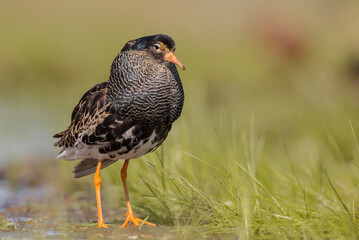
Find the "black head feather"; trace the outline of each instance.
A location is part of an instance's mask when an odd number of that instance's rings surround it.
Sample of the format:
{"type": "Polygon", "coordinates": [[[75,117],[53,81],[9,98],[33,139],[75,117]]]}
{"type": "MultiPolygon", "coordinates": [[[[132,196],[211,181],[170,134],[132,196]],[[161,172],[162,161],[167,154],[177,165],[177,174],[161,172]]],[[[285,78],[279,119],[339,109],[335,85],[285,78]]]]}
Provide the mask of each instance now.
{"type": "Polygon", "coordinates": [[[155,44],[159,42],[161,42],[167,46],[167,47],[170,51],[174,51],[175,47],[175,43],[172,38],[167,35],[161,34],[156,34],[158,35],[154,35],[143,37],[133,40],[127,42],[121,51],[121,52],[129,50],[142,50],[149,49],[155,44]]]}

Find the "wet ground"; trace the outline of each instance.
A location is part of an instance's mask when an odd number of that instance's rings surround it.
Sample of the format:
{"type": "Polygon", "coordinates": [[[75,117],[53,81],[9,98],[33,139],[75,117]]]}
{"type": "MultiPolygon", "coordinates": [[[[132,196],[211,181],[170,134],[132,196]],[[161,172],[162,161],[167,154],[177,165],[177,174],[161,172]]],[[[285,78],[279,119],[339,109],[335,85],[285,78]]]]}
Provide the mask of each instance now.
{"type": "MultiPolygon", "coordinates": [[[[95,203],[90,199],[83,200],[94,205],[88,208],[79,205],[77,199],[62,196],[60,191],[54,186],[52,182],[39,183],[32,179],[21,180],[25,183],[11,186],[11,183],[0,174],[0,239],[97,239],[101,238],[116,239],[172,239],[178,236],[175,232],[173,227],[162,226],[152,227],[144,225],[139,228],[132,225],[123,230],[120,227],[124,220],[125,213],[122,209],[118,210],[110,210],[104,211],[105,221],[110,228],[108,229],[98,229],[96,224],[97,214],[95,203]]],[[[30,176],[35,176],[31,173],[30,176]]]]}

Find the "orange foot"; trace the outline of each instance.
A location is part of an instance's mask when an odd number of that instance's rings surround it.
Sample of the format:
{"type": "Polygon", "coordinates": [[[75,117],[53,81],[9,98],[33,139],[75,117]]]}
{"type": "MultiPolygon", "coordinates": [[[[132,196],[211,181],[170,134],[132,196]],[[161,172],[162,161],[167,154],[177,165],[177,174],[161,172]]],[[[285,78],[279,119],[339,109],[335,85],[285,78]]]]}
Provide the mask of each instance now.
{"type": "MultiPolygon", "coordinates": [[[[143,220],[138,218],[133,215],[132,210],[131,213],[126,213],[125,215],[126,219],[124,223],[121,227],[122,228],[126,227],[128,223],[128,222],[132,222],[135,226],[139,226],[141,222],[143,222],[143,220]]],[[[148,223],[147,221],[143,223],[146,224],[152,226],[156,226],[156,224],[149,222],[148,223]]]]}
{"type": "Polygon", "coordinates": [[[98,228],[110,228],[107,226],[103,223],[98,223],[98,228]]]}

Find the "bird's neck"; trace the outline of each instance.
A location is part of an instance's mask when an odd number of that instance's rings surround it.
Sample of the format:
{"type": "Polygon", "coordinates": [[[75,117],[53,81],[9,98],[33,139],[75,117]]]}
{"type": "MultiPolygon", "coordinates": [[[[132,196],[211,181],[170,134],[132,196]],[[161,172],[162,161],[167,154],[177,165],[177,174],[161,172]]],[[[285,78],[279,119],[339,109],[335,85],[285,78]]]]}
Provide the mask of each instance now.
{"type": "Polygon", "coordinates": [[[156,64],[153,59],[138,51],[127,52],[127,51],[119,54],[114,60],[112,64],[109,79],[109,84],[107,96],[108,96],[110,101],[111,101],[117,105],[121,105],[129,102],[133,96],[134,92],[131,90],[138,89],[140,83],[142,79],[148,79],[145,77],[151,75],[154,68],[153,65],[157,65],[156,64]]]}
{"type": "Polygon", "coordinates": [[[116,108],[117,114],[124,118],[129,118],[136,121],[153,122],[172,122],[179,116],[183,103],[183,92],[181,83],[175,66],[172,62],[167,66],[146,55],[136,51],[129,52],[125,51],[118,55],[113,62],[108,83],[107,98],[116,108]]]}

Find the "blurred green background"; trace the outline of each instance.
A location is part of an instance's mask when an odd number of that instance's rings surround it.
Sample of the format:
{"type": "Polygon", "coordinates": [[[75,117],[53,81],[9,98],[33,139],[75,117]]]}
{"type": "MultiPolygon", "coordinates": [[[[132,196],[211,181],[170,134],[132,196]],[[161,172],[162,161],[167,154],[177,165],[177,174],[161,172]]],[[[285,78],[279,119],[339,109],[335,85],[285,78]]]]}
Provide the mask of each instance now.
{"type": "MultiPolygon", "coordinates": [[[[275,192],[289,199],[295,199],[297,190],[287,188],[289,181],[296,181],[294,175],[288,176],[284,175],[294,167],[301,181],[314,185],[321,181],[314,170],[319,165],[326,169],[334,182],[345,189],[341,194],[351,202],[357,185],[358,153],[356,137],[359,127],[359,1],[347,1],[181,1],[5,1],[0,2],[0,167],[7,177],[15,167],[9,167],[16,162],[22,166],[36,161],[53,163],[61,169],[59,176],[68,180],[64,183],[75,187],[65,191],[65,196],[76,190],[88,191],[92,178],[77,180],[71,179],[71,169],[75,164],[53,160],[58,151],[53,146],[51,135],[68,127],[72,110],[84,93],[97,83],[108,80],[111,62],[127,41],[138,37],[160,33],[168,34],[176,41],[176,55],[186,67],[186,71],[179,70],[185,91],[185,104],[182,116],[175,124],[163,148],[158,150],[169,168],[176,169],[191,182],[195,180],[199,187],[214,173],[212,168],[204,169],[206,164],[223,169],[232,166],[228,161],[247,161],[247,170],[255,174],[275,192]],[[293,162],[292,168],[288,164],[288,154],[293,162]],[[75,185],[76,181],[85,185],[75,185]],[[202,160],[197,161],[192,155],[202,160]]],[[[129,172],[133,166],[133,190],[144,163],[132,162],[129,172]]],[[[109,175],[114,179],[120,168],[112,166],[109,175]]],[[[156,161],[156,152],[141,160],[156,161]]],[[[114,180],[111,184],[121,189],[121,183],[114,180]]],[[[324,189],[318,187],[312,195],[318,195],[324,189]]],[[[219,189],[211,196],[219,196],[219,189]]],[[[139,197],[144,191],[139,188],[139,197]]]]}
{"type": "Polygon", "coordinates": [[[198,107],[197,116],[190,119],[194,124],[201,121],[205,110],[209,110],[214,117],[222,113],[217,111],[221,105],[237,122],[243,128],[252,115],[256,118],[257,126],[282,135],[284,142],[286,134],[304,134],[307,124],[327,119],[319,125],[330,124],[330,116],[342,116],[342,125],[347,125],[347,120],[353,118],[347,108],[356,108],[358,71],[358,67],[359,49],[358,13],[358,3],[351,1],[346,2],[332,1],[293,2],[279,1],[270,2],[262,1],[184,1],[176,2],[154,1],[133,1],[129,2],[109,1],[104,2],[92,1],[2,1],[0,21],[1,30],[0,65],[1,126],[0,161],[44,157],[50,157],[56,152],[52,147],[51,134],[67,127],[72,109],[85,91],[97,83],[108,79],[110,64],[127,40],[156,33],[166,33],[176,40],[178,57],[187,67],[187,71],[180,71],[185,88],[186,102],[182,121],[188,120],[190,109],[198,107]],[[350,98],[347,104],[333,110],[342,100],[350,98]],[[316,114],[316,108],[325,111],[326,116],[316,114]],[[315,114],[310,118],[306,118],[306,114],[315,114]],[[301,121],[305,117],[309,122],[301,121]]]}

